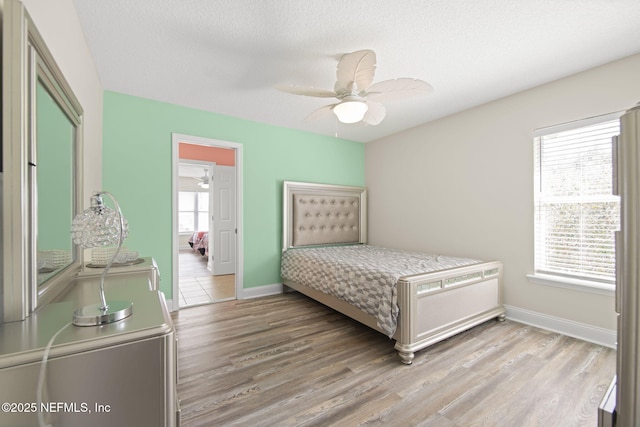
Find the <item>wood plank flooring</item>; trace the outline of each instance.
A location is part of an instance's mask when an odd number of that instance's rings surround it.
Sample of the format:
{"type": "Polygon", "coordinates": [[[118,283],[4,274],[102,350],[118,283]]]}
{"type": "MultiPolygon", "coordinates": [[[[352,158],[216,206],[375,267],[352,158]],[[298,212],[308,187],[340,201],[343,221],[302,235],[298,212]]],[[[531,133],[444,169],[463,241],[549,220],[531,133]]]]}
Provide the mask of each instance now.
{"type": "Polygon", "coordinates": [[[183,309],[173,315],[178,334],[179,392],[182,412],[181,426],[414,426],[445,427],[494,426],[516,427],[529,426],[560,427],[597,426],[597,407],[615,371],[615,350],[510,321],[500,323],[492,320],[417,353],[412,366],[402,366],[389,338],[297,293],[269,297],[226,302],[183,309]]]}

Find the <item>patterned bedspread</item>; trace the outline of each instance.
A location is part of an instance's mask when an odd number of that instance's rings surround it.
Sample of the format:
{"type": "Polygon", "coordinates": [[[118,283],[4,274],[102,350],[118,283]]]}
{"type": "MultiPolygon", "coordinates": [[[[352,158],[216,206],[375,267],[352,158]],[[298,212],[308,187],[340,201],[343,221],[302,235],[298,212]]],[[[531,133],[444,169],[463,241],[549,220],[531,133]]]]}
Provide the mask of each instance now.
{"type": "Polygon", "coordinates": [[[281,274],[283,279],[290,280],[346,301],[376,318],[378,326],[390,337],[396,332],[398,311],[396,283],[400,277],[417,274],[437,271],[482,262],[474,259],[457,258],[391,249],[366,245],[312,248],[297,248],[288,250],[282,255],[281,274]]]}

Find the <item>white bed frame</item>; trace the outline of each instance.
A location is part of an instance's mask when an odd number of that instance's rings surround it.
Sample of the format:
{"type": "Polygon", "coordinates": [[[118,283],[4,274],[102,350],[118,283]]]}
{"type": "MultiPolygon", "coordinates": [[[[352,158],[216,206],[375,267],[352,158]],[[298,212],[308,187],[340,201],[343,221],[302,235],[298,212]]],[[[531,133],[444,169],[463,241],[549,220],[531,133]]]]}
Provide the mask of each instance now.
{"type": "MultiPolygon", "coordinates": [[[[399,314],[397,329],[393,337],[396,341],[395,347],[403,364],[411,364],[417,351],[493,318],[503,321],[505,317],[505,310],[502,304],[502,263],[497,261],[492,261],[439,271],[402,277],[397,282],[399,314]]],[[[340,243],[365,244],[367,240],[366,227],[366,188],[285,181],[283,199],[283,251],[291,248],[340,243]],[[350,234],[343,234],[337,218],[357,216],[356,225],[349,224],[350,234]],[[323,209],[307,212],[295,207],[301,201],[310,201],[314,204],[323,205],[323,209]],[[351,211],[330,209],[346,200],[349,201],[351,211]]],[[[293,281],[283,280],[283,284],[376,330],[382,332],[373,316],[343,301],[293,281]]]]}

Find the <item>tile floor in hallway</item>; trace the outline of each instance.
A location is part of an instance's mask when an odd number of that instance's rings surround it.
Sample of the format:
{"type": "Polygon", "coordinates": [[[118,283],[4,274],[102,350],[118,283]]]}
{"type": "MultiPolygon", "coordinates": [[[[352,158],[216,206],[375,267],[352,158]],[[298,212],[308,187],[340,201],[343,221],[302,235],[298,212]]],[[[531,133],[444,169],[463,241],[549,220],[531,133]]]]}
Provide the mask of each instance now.
{"type": "Polygon", "coordinates": [[[207,258],[192,250],[180,251],[179,258],[179,274],[180,306],[183,307],[227,300],[235,298],[235,275],[229,275],[213,276],[207,268],[207,258]]]}

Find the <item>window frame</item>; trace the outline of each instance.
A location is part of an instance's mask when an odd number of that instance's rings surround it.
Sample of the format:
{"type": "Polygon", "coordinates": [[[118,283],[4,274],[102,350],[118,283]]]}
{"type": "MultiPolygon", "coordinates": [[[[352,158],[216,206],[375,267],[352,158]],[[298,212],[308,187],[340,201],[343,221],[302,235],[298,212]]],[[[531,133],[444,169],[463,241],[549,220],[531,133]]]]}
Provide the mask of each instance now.
{"type": "MultiPolygon", "coordinates": [[[[527,275],[528,280],[532,283],[610,296],[613,296],[615,292],[615,278],[611,281],[606,281],[581,277],[577,275],[565,275],[558,273],[542,271],[536,263],[536,255],[538,248],[537,229],[538,225],[537,220],[537,208],[539,183],[535,182],[537,175],[535,164],[532,176],[534,183],[534,192],[533,196],[534,210],[533,235],[533,250],[534,254],[533,265],[534,273],[527,275]]],[[[539,129],[534,132],[532,137],[534,156],[537,149],[538,139],[545,136],[590,126],[597,124],[619,119],[624,112],[621,111],[549,127],[539,129]]],[[[616,171],[616,151],[614,147],[612,155],[612,180],[616,171]]],[[[616,190],[615,191],[616,184],[614,180],[612,196],[615,196],[616,190]]]]}

